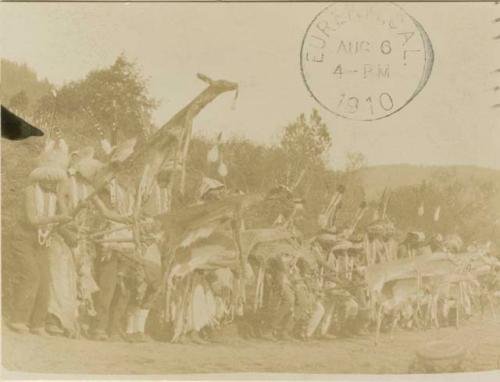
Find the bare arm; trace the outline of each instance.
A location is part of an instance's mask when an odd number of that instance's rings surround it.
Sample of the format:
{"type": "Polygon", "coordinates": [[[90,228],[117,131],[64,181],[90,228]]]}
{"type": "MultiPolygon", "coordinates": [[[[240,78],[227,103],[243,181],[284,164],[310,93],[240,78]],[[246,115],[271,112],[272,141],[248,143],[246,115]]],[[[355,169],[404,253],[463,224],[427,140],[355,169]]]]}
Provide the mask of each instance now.
{"type": "Polygon", "coordinates": [[[29,187],[25,192],[25,212],[29,223],[32,225],[37,227],[42,226],[49,224],[57,223],[62,222],[67,220],[66,216],[61,214],[50,217],[40,217],[36,216],[36,205],[34,195],[29,187]]]}
{"type": "Polygon", "coordinates": [[[123,216],[109,209],[96,194],[92,199],[93,202],[98,209],[101,214],[107,219],[120,223],[127,224],[131,223],[131,219],[129,217],[123,216]]]}

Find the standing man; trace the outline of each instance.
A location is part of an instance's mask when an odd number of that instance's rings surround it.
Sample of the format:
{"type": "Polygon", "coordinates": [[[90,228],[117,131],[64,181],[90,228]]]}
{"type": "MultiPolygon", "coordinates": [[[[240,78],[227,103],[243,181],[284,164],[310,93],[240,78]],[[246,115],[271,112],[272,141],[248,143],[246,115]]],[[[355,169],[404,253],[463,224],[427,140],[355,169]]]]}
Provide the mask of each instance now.
{"type": "MultiPolygon", "coordinates": [[[[126,337],[129,342],[145,342],[151,340],[145,333],[146,323],[148,319],[150,312],[156,301],[160,290],[162,278],[162,258],[160,238],[158,240],[145,248],[144,255],[144,259],[143,272],[139,272],[136,276],[133,297],[127,309],[127,318],[126,337]],[[145,289],[141,294],[141,288],[145,289]]],[[[169,186],[172,179],[173,170],[171,164],[161,170],[157,175],[156,180],[153,185],[152,191],[144,206],[144,211],[146,215],[153,217],[168,212],[170,203],[169,186]]]]}
{"type": "Polygon", "coordinates": [[[287,340],[292,340],[291,333],[295,323],[295,294],[290,277],[289,272],[290,254],[283,254],[273,258],[269,265],[269,270],[271,277],[272,285],[277,297],[277,305],[274,312],[271,323],[272,329],[272,337],[287,340]]]}
{"type": "MultiPolygon", "coordinates": [[[[109,330],[118,339],[117,327],[123,312],[113,316],[115,320],[111,326],[111,306],[114,298],[116,307],[125,309],[128,298],[125,288],[117,288],[123,285],[123,279],[131,264],[124,259],[124,255],[133,250],[133,243],[119,243],[117,244],[102,244],[97,246],[96,250],[97,254],[94,266],[98,291],[93,295],[95,312],[95,316],[90,328],[90,334],[93,339],[100,340],[107,340],[109,330]]],[[[66,198],[74,199],[72,204],[78,204],[92,195],[89,203],[94,207],[104,219],[102,229],[121,228],[133,221],[130,217],[133,204],[132,194],[128,192],[120,185],[116,179],[111,180],[103,189],[93,195],[93,191],[100,175],[106,165],[93,157],[94,149],[87,147],[78,152],[71,166],[73,172],[78,178],[78,187],[73,189],[68,186],[66,198]]],[[[132,236],[130,230],[125,229],[108,235],[107,239],[125,238],[132,236]]]]}
{"type": "Polygon", "coordinates": [[[129,294],[125,285],[126,278],[130,273],[133,262],[129,259],[134,250],[134,246],[131,229],[124,226],[132,223],[132,216],[133,198],[132,193],[119,184],[114,178],[106,187],[93,197],[92,201],[103,217],[107,219],[105,229],[114,229],[123,228],[104,237],[109,240],[130,238],[130,242],[124,243],[106,243],[99,246],[95,267],[96,271],[96,279],[99,289],[94,296],[94,301],[96,316],[91,329],[91,336],[97,340],[120,339],[120,327],[128,302],[129,294]],[[114,308],[111,312],[112,303],[114,308]]]}
{"type": "Polygon", "coordinates": [[[68,150],[64,140],[59,140],[58,142],[48,141],[38,160],[38,165],[31,173],[29,177],[31,183],[24,192],[24,211],[17,228],[14,232],[13,243],[14,252],[20,274],[19,279],[19,284],[15,292],[13,312],[9,326],[20,334],[30,331],[34,334],[45,335],[45,323],[48,312],[50,274],[48,252],[50,241],[57,228],[57,224],[69,222],[71,218],[66,214],[66,208],[59,196],[59,185],[66,177],[66,168],[68,164],[68,150]]]}
{"type": "Polygon", "coordinates": [[[421,232],[409,232],[404,241],[400,245],[398,249],[398,259],[407,258],[413,258],[421,254],[420,249],[424,246],[425,242],[425,234],[421,232]]]}

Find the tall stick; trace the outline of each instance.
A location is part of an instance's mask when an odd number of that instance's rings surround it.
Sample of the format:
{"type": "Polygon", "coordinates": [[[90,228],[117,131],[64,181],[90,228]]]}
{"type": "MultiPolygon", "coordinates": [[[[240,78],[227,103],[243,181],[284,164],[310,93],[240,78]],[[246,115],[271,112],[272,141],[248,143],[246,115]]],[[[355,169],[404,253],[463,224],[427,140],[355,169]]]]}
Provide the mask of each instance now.
{"type": "Polygon", "coordinates": [[[112,146],[116,146],[118,142],[118,134],[117,115],[117,108],[116,101],[114,98],[112,102],[113,108],[113,118],[111,136],[111,144],[112,146]]]}
{"type": "Polygon", "coordinates": [[[179,189],[181,194],[184,195],[185,189],[186,168],[186,164],[188,155],[189,147],[192,134],[192,122],[190,118],[186,121],[185,126],[186,131],[183,150],[182,155],[182,165],[181,172],[180,189],[179,189]]]}
{"type": "Polygon", "coordinates": [[[169,197],[167,203],[167,210],[170,211],[172,207],[173,198],[174,190],[176,186],[177,178],[177,172],[179,164],[183,142],[183,138],[185,133],[184,131],[177,144],[177,148],[174,154],[173,168],[172,173],[172,178],[168,185],[167,190],[169,197]]]}
{"type": "Polygon", "coordinates": [[[358,224],[363,217],[366,212],[367,208],[366,203],[364,202],[362,202],[360,206],[353,222],[350,228],[352,233],[353,232],[354,232],[358,224]]]}
{"type": "Polygon", "coordinates": [[[385,219],[388,205],[391,198],[392,194],[390,190],[388,190],[388,192],[384,201],[382,215],[382,219],[385,219]]]}
{"type": "Polygon", "coordinates": [[[298,178],[294,184],[291,189],[292,191],[296,189],[300,184],[303,179],[305,174],[307,170],[307,168],[304,168],[301,172],[298,178]]]}

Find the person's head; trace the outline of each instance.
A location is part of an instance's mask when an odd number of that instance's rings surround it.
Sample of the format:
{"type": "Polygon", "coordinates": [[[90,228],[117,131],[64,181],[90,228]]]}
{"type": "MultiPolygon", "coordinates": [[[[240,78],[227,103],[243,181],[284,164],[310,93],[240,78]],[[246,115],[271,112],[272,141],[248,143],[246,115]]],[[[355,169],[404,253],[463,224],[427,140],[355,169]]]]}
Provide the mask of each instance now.
{"type": "Polygon", "coordinates": [[[345,257],[343,256],[347,255],[347,251],[345,249],[339,248],[341,249],[332,249],[332,253],[337,257],[345,257]]]}
{"type": "Polygon", "coordinates": [[[174,170],[174,163],[170,161],[170,162],[165,163],[160,170],[157,175],[156,178],[157,183],[160,188],[167,188],[171,182],[173,178],[174,170]]]}
{"type": "Polygon", "coordinates": [[[303,217],[302,214],[304,213],[305,209],[305,200],[302,198],[296,198],[293,200],[294,206],[294,210],[298,213],[301,218],[303,217]]]}
{"type": "Polygon", "coordinates": [[[79,181],[93,185],[97,182],[99,177],[105,166],[102,162],[94,158],[94,148],[90,147],[85,147],[77,151],[71,153],[70,162],[69,164],[68,173],[76,177],[79,181]]]}
{"type": "Polygon", "coordinates": [[[354,261],[361,261],[363,257],[363,249],[361,245],[352,245],[354,246],[347,251],[347,252],[350,257],[354,259],[354,261]]]}
{"type": "Polygon", "coordinates": [[[435,234],[432,238],[432,240],[436,243],[440,243],[440,245],[443,241],[443,236],[440,234],[439,233],[435,234]]]}
{"type": "Polygon", "coordinates": [[[463,241],[462,240],[459,236],[455,234],[451,234],[446,236],[443,241],[443,246],[448,252],[453,253],[457,253],[461,251],[464,245],[463,241]]]}
{"type": "Polygon", "coordinates": [[[295,258],[294,254],[288,251],[286,251],[281,254],[280,258],[284,265],[285,269],[287,269],[294,263],[296,258],[295,258]]]}
{"type": "Polygon", "coordinates": [[[413,232],[408,232],[404,242],[406,244],[411,248],[417,249],[417,248],[421,247],[424,242],[425,244],[425,235],[421,232],[411,231],[413,232]]]}
{"type": "Polygon", "coordinates": [[[315,241],[320,247],[323,251],[330,251],[333,245],[338,239],[337,231],[336,230],[335,226],[329,228],[324,228],[322,229],[316,234],[315,241]]]}
{"type": "Polygon", "coordinates": [[[394,223],[388,218],[387,217],[384,221],[384,230],[383,234],[385,238],[390,239],[392,239],[396,234],[396,228],[394,223]]]}
{"type": "Polygon", "coordinates": [[[200,199],[205,202],[209,201],[220,200],[224,194],[225,190],[225,185],[217,180],[210,178],[206,177],[202,179],[202,183],[200,187],[200,199]]]}
{"type": "Polygon", "coordinates": [[[382,239],[384,235],[385,229],[384,224],[379,220],[377,220],[369,225],[367,229],[368,237],[371,241],[377,239],[382,239]]]}
{"type": "Polygon", "coordinates": [[[311,274],[312,273],[312,269],[309,263],[303,258],[298,258],[296,265],[299,272],[301,276],[306,276],[311,274]]]}
{"type": "Polygon", "coordinates": [[[68,147],[64,141],[61,139],[57,141],[48,140],[42,152],[37,159],[37,167],[30,173],[29,178],[32,182],[37,184],[44,190],[50,192],[56,192],[57,184],[67,178],[67,168],[69,161],[68,147]]]}
{"type": "Polygon", "coordinates": [[[340,240],[334,244],[331,250],[335,256],[343,256],[347,255],[348,251],[352,249],[353,247],[352,243],[350,241],[343,239],[345,240],[340,240]]]}
{"type": "Polygon", "coordinates": [[[218,190],[211,190],[205,193],[201,198],[202,201],[208,202],[212,201],[221,200],[224,194],[224,190],[220,189],[216,189],[218,190]]]}
{"type": "Polygon", "coordinates": [[[219,282],[217,280],[213,280],[210,284],[212,290],[215,296],[222,296],[223,294],[223,289],[219,282]]]}

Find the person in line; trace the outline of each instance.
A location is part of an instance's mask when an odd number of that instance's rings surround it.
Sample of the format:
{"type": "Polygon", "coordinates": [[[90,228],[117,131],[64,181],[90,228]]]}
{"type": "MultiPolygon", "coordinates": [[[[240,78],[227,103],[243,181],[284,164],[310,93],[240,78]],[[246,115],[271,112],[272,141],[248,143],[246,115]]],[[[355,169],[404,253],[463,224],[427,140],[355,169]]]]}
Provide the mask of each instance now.
{"type": "Polygon", "coordinates": [[[58,225],[72,221],[71,217],[67,215],[66,207],[58,195],[60,183],[66,178],[66,167],[68,163],[68,148],[62,139],[56,142],[49,139],[37,161],[37,166],[31,173],[29,177],[31,183],[24,191],[24,210],[13,238],[13,248],[19,272],[19,283],[15,291],[13,311],[9,324],[10,328],[20,333],[30,332],[39,335],[46,335],[45,326],[48,313],[50,293],[49,291],[50,279],[49,258],[48,247],[53,236],[58,229],[58,225]]]}
{"type": "MultiPolygon", "coordinates": [[[[127,341],[132,342],[147,342],[151,341],[151,337],[146,334],[146,324],[151,311],[155,305],[161,289],[162,273],[162,255],[161,251],[163,240],[159,237],[144,248],[143,266],[135,270],[135,277],[130,279],[133,295],[127,310],[127,320],[125,333],[127,341]]],[[[144,204],[144,211],[145,215],[152,217],[167,213],[170,208],[170,204],[169,185],[172,180],[173,166],[169,162],[157,175],[151,191],[144,204]]]]}
{"type": "Polygon", "coordinates": [[[277,298],[277,304],[272,316],[271,326],[272,328],[271,339],[294,340],[291,335],[295,322],[295,305],[296,299],[292,283],[290,279],[290,255],[285,254],[272,259],[269,269],[270,276],[272,281],[272,287],[274,288],[277,298]]]}
{"type": "MultiPolygon", "coordinates": [[[[118,243],[116,244],[99,244],[96,249],[97,254],[94,265],[96,280],[99,290],[93,294],[93,299],[95,311],[95,316],[90,326],[90,335],[93,340],[120,340],[120,323],[126,309],[129,296],[124,285],[124,278],[132,265],[126,258],[133,250],[133,243],[118,243]],[[117,310],[116,314],[111,314],[112,303],[117,310]]],[[[133,195],[120,184],[118,180],[114,178],[90,197],[87,203],[88,208],[95,208],[101,217],[102,229],[106,230],[120,228],[132,223],[132,217],[133,195]]],[[[102,162],[89,156],[84,160],[80,161],[78,166],[75,166],[82,179],[95,189],[101,173],[106,165],[102,162]]],[[[116,231],[105,237],[106,239],[121,238],[124,234],[130,236],[130,230],[116,231]]]]}

